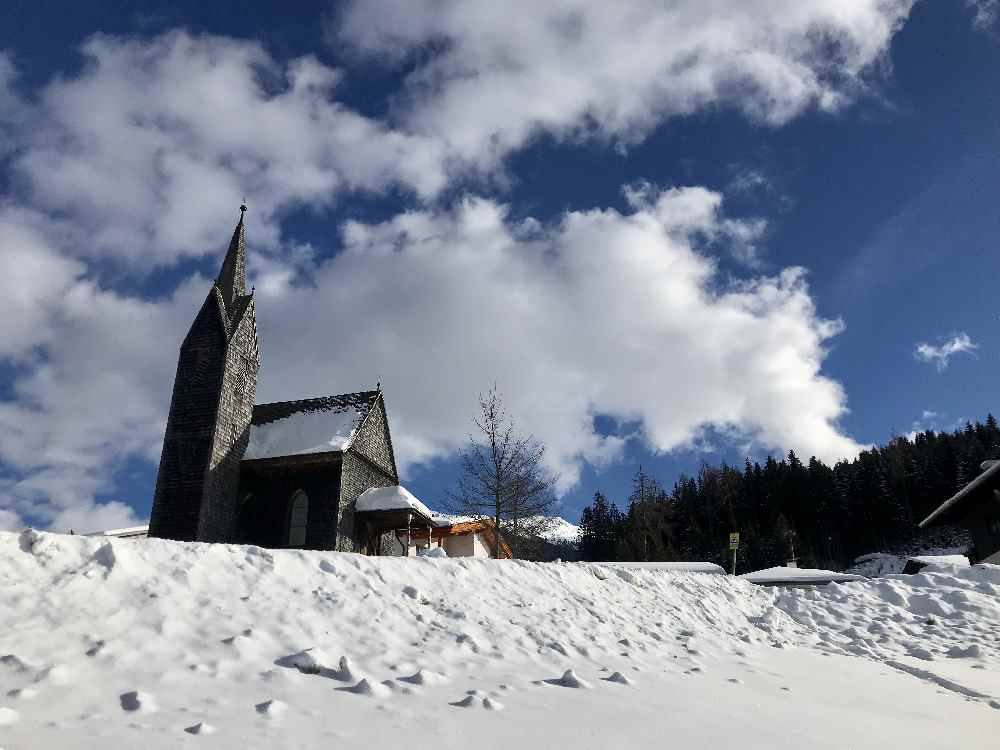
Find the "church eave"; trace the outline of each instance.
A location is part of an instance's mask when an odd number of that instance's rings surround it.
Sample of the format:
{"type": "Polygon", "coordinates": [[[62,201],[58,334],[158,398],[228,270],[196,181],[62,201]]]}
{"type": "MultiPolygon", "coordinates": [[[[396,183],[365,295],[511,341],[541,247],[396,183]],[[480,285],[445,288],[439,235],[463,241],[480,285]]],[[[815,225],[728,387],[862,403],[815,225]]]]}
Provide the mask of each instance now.
{"type": "Polygon", "coordinates": [[[260,458],[242,459],[241,466],[252,469],[262,469],[299,466],[337,465],[341,462],[345,451],[335,450],[315,453],[301,454],[260,458]]]}

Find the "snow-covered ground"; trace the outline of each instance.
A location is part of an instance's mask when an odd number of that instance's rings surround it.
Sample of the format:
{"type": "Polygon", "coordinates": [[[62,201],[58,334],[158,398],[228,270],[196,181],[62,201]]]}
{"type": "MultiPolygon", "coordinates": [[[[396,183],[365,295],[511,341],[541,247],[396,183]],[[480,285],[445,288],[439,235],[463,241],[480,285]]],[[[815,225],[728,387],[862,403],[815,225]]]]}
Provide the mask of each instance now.
{"type": "Polygon", "coordinates": [[[966,545],[956,547],[933,547],[921,549],[912,554],[897,554],[880,552],[863,555],[855,559],[854,564],[845,572],[863,575],[867,577],[901,573],[907,561],[912,557],[928,557],[965,556],[967,551],[966,545]]]}
{"type": "Polygon", "coordinates": [[[706,562],[617,562],[601,562],[600,565],[629,569],[662,570],[696,573],[725,574],[724,568],[714,563],[706,562]]]}
{"type": "Polygon", "coordinates": [[[377,559],[342,553],[271,551],[248,547],[0,532],[0,748],[239,748],[417,746],[440,748],[736,747],[747,748],[995,748],[1000,710],[1000,566],[957,568],[804,590],[763,588],[728,576],[571,563],[542,564],[474,559],[377,559]]]}
{"type": "Polygon", "coordinates": [[[849,574],[819,569],[778,566],[743,574],[740,577],[757,584],[766,585],[778,585],[782,584],[793,585],[814,585],[818,583],[826,584],[831,582],[844,583],[859,580],[862,576],[855,574],[849,574]]]}

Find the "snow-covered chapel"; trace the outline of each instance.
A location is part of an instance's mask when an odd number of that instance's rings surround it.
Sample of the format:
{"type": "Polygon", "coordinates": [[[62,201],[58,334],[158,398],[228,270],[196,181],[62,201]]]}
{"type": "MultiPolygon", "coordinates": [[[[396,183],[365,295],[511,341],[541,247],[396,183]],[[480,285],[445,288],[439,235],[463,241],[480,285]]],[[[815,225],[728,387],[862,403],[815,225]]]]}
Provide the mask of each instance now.
{"type": "Polygon", "coordinates": [[[366,552],[370,554],[406,554],[411,529],[433,527],[429,511],[420,503],[358,511],[356,500],[366,489],[398,486],[398,476],[382,389],[264,404],[254,404],[260,363],[253,291],[246,293],[246,258],[244,216],[247,206],[240,206],[241,215],[220,271],[181,346],[150,518],[149,536],[188,541],[251,543],[267,547],[293,547],[366,552]],[[402,526],[408,531],[404,542],[394,531],[402,526]]]}

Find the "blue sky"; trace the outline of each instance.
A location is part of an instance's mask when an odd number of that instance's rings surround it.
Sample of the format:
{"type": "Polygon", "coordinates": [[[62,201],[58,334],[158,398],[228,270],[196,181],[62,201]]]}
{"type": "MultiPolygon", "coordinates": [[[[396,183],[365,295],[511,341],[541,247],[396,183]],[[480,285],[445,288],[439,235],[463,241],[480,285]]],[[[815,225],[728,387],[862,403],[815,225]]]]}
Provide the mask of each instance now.
{"type": "Polygon", "coordinates": [[[13,290],[0,309],[0,525],[96,528],[136,522],[148,514],[177,347],[219,263],[244,194],[249,202],[248,235],[264,363],[257,398],[275,400],[384,386],[406,485],[433,506],[455,481],[455,452],[471,425],[477,392],[497,381],[515,421],[545,441],[562,480],[562,514],[573,521],[597,488],[622,503],[640,462],[667,484],[700,465],[788,451],[834,459],[917,428],[946,429],[996,410],[990,380],[997,355],[998,187],[1000,49],[995,2],[680,2],[668,13],[658,3],[634,2],[615,10],[584,0],[493,15],[490,4],[377,1],[289,12],[286,3],[115,3],[113,11],[16,3],[0,44],[0,265],[13,290]]]}

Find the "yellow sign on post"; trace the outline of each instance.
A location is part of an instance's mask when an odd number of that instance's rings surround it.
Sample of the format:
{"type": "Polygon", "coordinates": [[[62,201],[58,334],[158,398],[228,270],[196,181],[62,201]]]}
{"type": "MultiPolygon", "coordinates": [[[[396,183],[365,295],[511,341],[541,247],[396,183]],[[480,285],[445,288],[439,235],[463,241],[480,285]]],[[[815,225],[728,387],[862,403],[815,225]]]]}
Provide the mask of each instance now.
{"type": "Polygon", "coordinates": [[[731,533],[729,536],[729,546],[731,550],[736,550],[739,545],[739,541],[740,537],[739,533],[731,533]]]}

